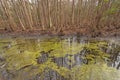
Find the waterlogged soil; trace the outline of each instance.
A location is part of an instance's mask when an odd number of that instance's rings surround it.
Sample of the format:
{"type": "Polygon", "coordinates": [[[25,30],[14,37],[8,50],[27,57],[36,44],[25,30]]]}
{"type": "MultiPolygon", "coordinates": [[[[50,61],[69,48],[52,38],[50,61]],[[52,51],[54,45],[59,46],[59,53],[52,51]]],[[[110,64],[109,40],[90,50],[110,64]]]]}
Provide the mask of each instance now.
{"type": "Polygon", "coordinates": [[[14,31],[7,30],[3,29],[0,29],[0,36],[40,36],[44,35],[53,36],[61,36],[76,35],[90,37],[120,37],[120,29],[118,28],[119,29],[114,28],[116,29],[112,28],[108,28],[98,29],[94,31],[88,28],[82,27],[84,28],[65,28],[57,30],[53,29],[42,30],[42,29],[27,30],[23,31],[19,29],[18,29],[14,31]]]}

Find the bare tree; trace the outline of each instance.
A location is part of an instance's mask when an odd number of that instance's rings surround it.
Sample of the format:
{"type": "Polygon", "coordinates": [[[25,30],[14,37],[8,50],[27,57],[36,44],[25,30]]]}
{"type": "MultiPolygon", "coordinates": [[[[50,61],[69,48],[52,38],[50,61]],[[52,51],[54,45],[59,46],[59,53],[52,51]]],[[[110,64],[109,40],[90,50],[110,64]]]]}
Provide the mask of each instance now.
{"type": "Polygon", "coordinates": [[[113,26],[118,29],[120,25],[119,21],[120,21],[119,17],[120,19],[120,5],[119,0],[0,0],[0,23],[2,28],[6,28],[12,30],[12,31],[21,30],[25,30],[23,31],[30,30],[34,30],[38,29],[46,30],[51,29],[49,30],[59,31],[62,29],[72,29],[72,28],[76,29],[76,27],[81,28],[86,28],[91,31],[93,32],[96,31],[96,32],[102,28],[106,28],[106,25],[108,29],[108,27],[113,26]]]}

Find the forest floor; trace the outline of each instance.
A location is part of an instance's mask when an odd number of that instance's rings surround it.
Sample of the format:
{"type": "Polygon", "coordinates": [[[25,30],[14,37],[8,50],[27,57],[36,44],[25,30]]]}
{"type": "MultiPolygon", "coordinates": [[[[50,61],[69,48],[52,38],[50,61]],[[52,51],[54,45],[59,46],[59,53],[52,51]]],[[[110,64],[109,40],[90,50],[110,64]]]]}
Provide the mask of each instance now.
{"type": "Polygon", "coordinates": [[[31,30],[22,31],[20,30],[12,31],[1,29],[0,30],[0,36],[41,36],[45,35],[50,36],[61,36],[76,35],[80,36],[93,37],[120,37],[120,28],[116,29],[112,28],[105,28],[97,30],[94,31],[94,33],[91,29],[85,28],[67,28],[69,29],[65,29],[53,30],[54,29],[40,30],[41,29],[37,30],[39,29],[31,30]]]}

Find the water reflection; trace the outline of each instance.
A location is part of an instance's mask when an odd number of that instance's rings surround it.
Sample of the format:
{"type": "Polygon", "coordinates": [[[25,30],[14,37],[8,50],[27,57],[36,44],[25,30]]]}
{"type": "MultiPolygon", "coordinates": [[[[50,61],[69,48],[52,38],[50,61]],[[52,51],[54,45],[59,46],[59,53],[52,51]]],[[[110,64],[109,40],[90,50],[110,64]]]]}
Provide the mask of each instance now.
{"type": "Polygon", "coordinates": [[[67,38],[51,38],[29,39],[21,38],[23,39],[16,38],[18,39],[0,39],[0,80],[119,80],[120,78],[119,73],[120,75],[120,49],[119,40],[118,42],[114,42],[109,40],[91,39],[87,39],[75,37],[69,37],[67,38]]]}

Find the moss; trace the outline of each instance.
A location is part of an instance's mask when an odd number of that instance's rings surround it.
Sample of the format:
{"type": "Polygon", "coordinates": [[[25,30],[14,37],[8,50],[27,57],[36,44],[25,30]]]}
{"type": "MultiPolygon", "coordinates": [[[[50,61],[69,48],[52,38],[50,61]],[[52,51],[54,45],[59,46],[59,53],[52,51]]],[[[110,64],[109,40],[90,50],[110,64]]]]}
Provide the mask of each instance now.
{"type": "MultiPolygon", "coordinates": [[[[110,55],[106,53],[103,49],[106,48],[108,48],[108,42],[104,41],[91,41],[87,44],[78,44],[77,42],[71,43],[69,43],[65,40],[61,40],[54,38],[56,39],[49,39],[38,41],[33,39],[27,40],[29,39],[14,39],[11,44],[11,47],[3,50],[5,52],[3,56],[6,60],[7,65],[6,66],[7,69],[11,71],[16,71],[16,72],[20,71],[22,73],[21,71],[25,72],[33,72],[31,71],[35,72],[28,75],[32,75],[39,74],[44,75],[46,68],[49,69],[51,69],[55,71],[65,78],[66,78],[69,80],[70,80],[70,76],[75,79],[78,80],[89,80],[93,75],[90,75],[91,73],[96,74],[100,71],[102,70],[103,72],[93,77],[95,77],[95,79],[99,79],[96,76],[100,76],[102,80],[101,74],[102,73],[107,69],[108,71],[106,72],[112,71],[116,71],[112,69],[114,68],[108,68],[106,64],[106,60],[109,60],[110,55]],[[77,66],[77,65],[70,68],[71,69],[62,66],[58,66],[52,59],[53,57],[56,58],[64,58],[67,54],[72,55],[78,54],[81,50],[82,51],[85,50],[84,56],[81,58],[88,61],[88,64],[84,64],[81,66],[77,66]],[[38,64],[37,62],[37,58],[43,55],[45,52],[48,56],[46,61],[42,63],[38,64]],[[73,73],[76,73],[74,77],[73,74],[73,73]],[[43,53],[39,53],[43,51],[44,53],[43,53]],[[99,65],[101,65],[100,69],[99,66],[99,65]],[[68,45],[71,44],[71,46],[68,45]],[[30,66],[27,65],[31,65],[32,66],[30,66]],[[25,67],[27,68],[24,68],[25,67]],[[33,68],[34,67],[36,68],[33,68]]],[[[74,64],[75,60],[74,57],[70,56],[67,56],[67,59],[71,62],[68,62],[68,65],[74,64]]],[[[5,45],[1,43],[1,50],[3,47],[4,46],[8,45],[6,43],[5,45]]],[[[105,73],[106,75],[108,74],[106,73],[105,73]]],[[[115,49],[118,50],[120,49],[115,49]]]]}

